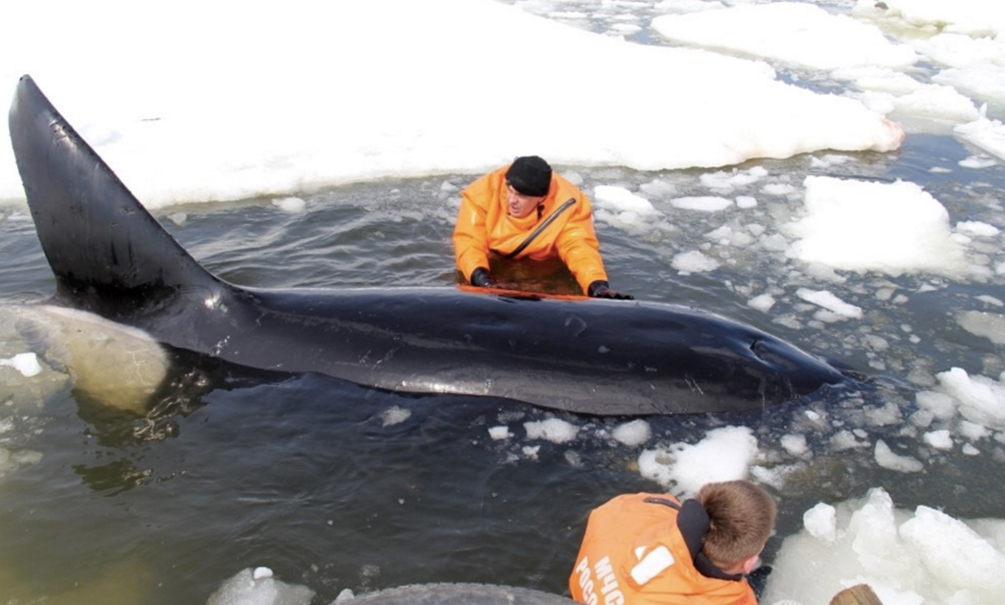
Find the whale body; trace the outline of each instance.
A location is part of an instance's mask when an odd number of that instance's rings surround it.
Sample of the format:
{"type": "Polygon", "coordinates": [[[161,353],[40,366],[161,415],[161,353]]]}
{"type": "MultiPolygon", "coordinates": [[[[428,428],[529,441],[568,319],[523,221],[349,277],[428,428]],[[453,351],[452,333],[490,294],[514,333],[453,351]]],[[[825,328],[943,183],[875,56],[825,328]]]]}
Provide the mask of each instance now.
{"type": "Polygon", "coordinates": [[[359,595],[353,598],[352,602],[357,605],[576,605],[576,601],[565,597],[531,589],[510,586],[466,583],[433,583],[402,586],[359,595]]]}
{"type": "Polygon", "coordinates": [[[15,157],[39,240],[55,277],[56,290],[48,304],[86,311],[144,332],[165,345],[252,368],[297,373],[314,372],[381,389],[418,393],[452,393],[505,398],[553,409],[593,415],[640,415],[745,411],[788,402],[853,380],[833,365],[763,331],[709,312],[663,303],[593,299],[452,286],[405,288],[271,289],[244,287],[223,281],[200,265],[155,219],[47,99],[30,76],[20,78],[9,113],[9,126],[15,157]]]}

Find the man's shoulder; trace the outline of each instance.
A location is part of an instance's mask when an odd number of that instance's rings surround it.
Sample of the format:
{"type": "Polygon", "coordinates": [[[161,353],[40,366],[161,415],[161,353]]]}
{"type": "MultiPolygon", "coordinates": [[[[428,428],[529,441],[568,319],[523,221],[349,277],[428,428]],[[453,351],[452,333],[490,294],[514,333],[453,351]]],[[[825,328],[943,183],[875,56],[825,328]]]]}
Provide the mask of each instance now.
{"type": "Polygon", "coordinates": [[[500,189],[504,184],[507,165],[484,174],[473,181],[463,189],[463,193],[470,194],[477,194],[500,189]]]}

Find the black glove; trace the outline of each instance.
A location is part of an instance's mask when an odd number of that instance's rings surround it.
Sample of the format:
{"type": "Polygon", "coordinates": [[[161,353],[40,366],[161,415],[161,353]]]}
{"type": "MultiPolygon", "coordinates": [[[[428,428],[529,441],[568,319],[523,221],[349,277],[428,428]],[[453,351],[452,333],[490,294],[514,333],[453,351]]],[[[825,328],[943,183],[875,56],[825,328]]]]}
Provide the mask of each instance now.
{"type": "Polygon", "coordinates": [[[611,290],[607,281],[601,280],[596,280],[589,285],[587,293],[589,297],[603,298],[625,300],[634,300],[633,295],[625,294],[611,290]]]}
{"type": "Polygon", "coordinates": [[[497,283],[486,268],[479,267],[472,272],[470,279],[470,283],[474,286],[478,287],[491,288],[497,287],[497,283]]]}
{"type": "Polygon", "coordinates": [[[480,267],[473,271],[469,282],[474,286],[478,287],[498,289],[509,290],[519,290],[519,286],[503,282],[497,282],[492,276],[487,269],[480,267]]]}

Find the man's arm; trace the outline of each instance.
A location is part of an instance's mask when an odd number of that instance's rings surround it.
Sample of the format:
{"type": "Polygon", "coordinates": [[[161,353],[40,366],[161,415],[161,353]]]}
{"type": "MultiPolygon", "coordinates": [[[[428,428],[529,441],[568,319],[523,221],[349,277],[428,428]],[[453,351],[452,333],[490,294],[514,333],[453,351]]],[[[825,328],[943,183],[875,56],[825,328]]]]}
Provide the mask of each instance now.
{"type": "Polygon", "coordinates": [[[575,213],[566,226],[556,243],[560,257],[574,275],[586,295],[592,297],[632,300],[634,296],[611,290],[599,248],[599,242],[594,229],[592,211],[588,198],[584,195],[580,195],[575,213]]]}
{"type": "Polygon", "coordinates": [[[489,267],[486,219],[486,210],[483,204],[479,204],[479,196],[484,194],[484,185],[480,179],[462,192],[462,200],[454,230],[453,237],[456,265],[466,279],[471,281],[472,275],[477,269],[482,268],[487,272],[489,267]]]}
{"type": "Polygon", "coordinates": [[[599,249],[599,243],[594,230],[591,205],[585,195],[580,194],[577,198],[577,204],[571,209],[573,213],[556,240],[556,248],[560,258],[574,275],[584,293],[588,293],[590,285],[596,281],[607,281],[607,276],[599,249]]]}

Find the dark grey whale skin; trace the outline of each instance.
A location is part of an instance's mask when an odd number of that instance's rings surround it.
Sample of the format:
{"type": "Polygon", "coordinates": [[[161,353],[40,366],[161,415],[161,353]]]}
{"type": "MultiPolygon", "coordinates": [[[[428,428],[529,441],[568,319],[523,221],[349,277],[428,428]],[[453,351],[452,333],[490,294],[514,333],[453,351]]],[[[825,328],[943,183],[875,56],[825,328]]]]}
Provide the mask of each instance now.
{"type": "Polygon", "coordinates": [[[345,605],[577,605],[576,601],[564,597],[526,588],[483,584],[468,584],[435,583],[403,586],[360,595],[345,601],[345,605]]]}
{"type": "Polygon", "coordinates": [[[702,310],[662,303],[563,297],[461,287],[308,289],[257,289],[230,284],[204,269],[154,218],[48,100],[29,75],[19,80],[9,113],[9,126],[14,152],[37,233],[58,285],[50,303],[92,312],[114,322],[144,330],[161,343],[251,368],[298,373],[314,372],[381,389],[418,393],[453,393],[504,398],[575,413],[624,416],[745,411],[785,403],[832,386],[848,385],[853,379],[829,363],[763,331],[702,310]]]}

